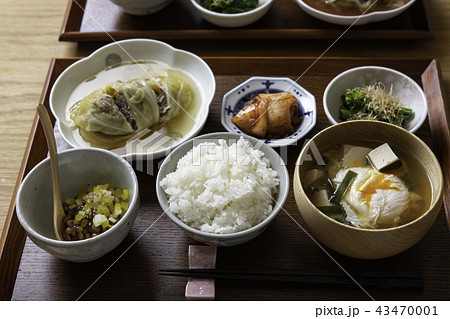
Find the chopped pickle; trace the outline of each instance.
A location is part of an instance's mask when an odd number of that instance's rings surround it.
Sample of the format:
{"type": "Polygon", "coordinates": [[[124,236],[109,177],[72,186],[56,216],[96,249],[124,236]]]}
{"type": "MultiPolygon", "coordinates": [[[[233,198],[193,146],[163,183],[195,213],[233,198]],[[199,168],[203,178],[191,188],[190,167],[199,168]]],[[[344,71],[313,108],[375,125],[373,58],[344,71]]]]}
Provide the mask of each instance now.
{"type": "Polygon", "coordinates": [[[86,185],[82,187],[82,191],[74,198],[66,198],[64,207],[66,215],[66,230],[64,236],[64,240],[77,240],[94,237],[114,226],[126,212],[129,207],[129,200],[130,193],[128,189],[123,190],[119,188],[114,188],[107,184],[102,184],[98,185],[86,185]],[[84,236],[79,236],[76,234],[81,234],[84,236]],[[71,228],[74,228],[73,232],[71,228]]]}
{"type": "Polygon", "coordinates": [[[103,224],[107,219],[105,215],[100,214],[96,214],[93,219],[92,221],[95,226],[97,227],[103,224]]]}
{"type": "Polygon", "coordinates": [[[114,192],[114,196],[117,197],[121,197],[123,193],[121,189],[120,188],[116,188],[114,192]]]}
{"type": "Polygon", "coordinates": [[[121,204],[122,211],[127,211],[129,206],[129,203],[127,201],[123,201],[119,204],[121,204]]]}
{"type": "Polygon", "coordinates": [[[124,188],[123,193],[120,197],[122,198],[120,199],[127,200],[129,198],[129,194],[127,189],[125,189],[124,188]]]}
{"type": "Polygon", "coordinates": [[[121,214],[122,210],[121,208],[121,204],[120,203],[116,203],[115,206],[115,211],[113,211],[117,214],[121,214]]]}
{"type": "Polygon", "coordinates": [[[105,185],[99,185],[95,186],[93,190],[95,194],[96,193],[101,193],[102,190],[106,190],[107,189],[109,185],[107,184],[103,184],[105,185]]]}
{"type": "Polygon", "coordinates": [[[107,218],[101,225],[102,225],[103,230],[105,230],[110,227],[109,221],[107,218]]]}
{"type": "Polygon", "coordinates": [[[103,205],[99,205],[97,209],[97,213],[106,215],[108,213],[109,215],[109,208],[107,206],[103,205]]]}

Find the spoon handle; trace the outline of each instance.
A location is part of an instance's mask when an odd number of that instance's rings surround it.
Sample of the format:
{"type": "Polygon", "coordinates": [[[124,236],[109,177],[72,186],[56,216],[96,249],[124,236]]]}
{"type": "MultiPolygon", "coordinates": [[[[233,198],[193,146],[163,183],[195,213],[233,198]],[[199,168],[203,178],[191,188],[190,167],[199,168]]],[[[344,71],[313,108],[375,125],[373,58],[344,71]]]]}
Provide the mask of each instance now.
{"type": "Polygon", "coordinates": [[[63,209],[60,195],[58,162],[57,151],[56,143],[54,135],[53,128],[49,115],[44,105],[38,104],[37,108],[40,119],[45,135],[50,155],[50,159],[52,175],[53,195],[53,207],[54,211],[53,218],[54,229],[57,240],[63,240],[61,233],[61,229],[63,214],[63,209]]]}

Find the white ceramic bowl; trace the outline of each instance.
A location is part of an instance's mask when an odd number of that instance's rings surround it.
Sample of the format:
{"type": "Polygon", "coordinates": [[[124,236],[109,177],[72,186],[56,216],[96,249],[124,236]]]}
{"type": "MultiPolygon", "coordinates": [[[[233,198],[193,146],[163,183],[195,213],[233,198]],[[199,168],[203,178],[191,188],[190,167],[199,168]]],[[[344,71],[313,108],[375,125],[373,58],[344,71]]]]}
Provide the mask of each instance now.
{"type": "MultiPolygon", "coordinates": [[[[50,106],[53,113],[58,122],[62,136],[67,143],[73,147],[89,147],[90,144],[82,140],[71,127],[72,123],[68,117],[66,110],[69,98],[76,87],[82,82],[107,66],[118,62],[142,60],[154,60],[163,62],[188,72],[196,83],[200,94],[200,105],[192,127],[184,136],[170,144],[166,144],[155,151],[149,151],[145,149],[133,147],[123,148],[115,152],[129,159],[156,159],[166,156],[176,145],[198,134],[204,125],[208,116],[210,104],[214,96],[216,88],[214,74],[206,63],[199,57],[189,52],[176,49],[166,43],[154,40],[142,39],[130,39],[109,44],[100,48],[87,57],[71,65],[57,78],[50,94],[50,106]]],[[[109,83],[101,83],[102,87],[109,83]]],[[[112,82],[119,79],[111,79],[112,82]]]]}
{"type": "Polygon", "coordinates": [[[295,0],[298,5],[307,13],[312,16],[323,21],[335,24],[342,25],[362,25],[373,22],[383,21],[394,17],[398,15],[410,7],[416,0],[411,0],[402,6],[396,9],[384,11],[377,11],[362,15],[356,16],[350,16],[331,14],[314,8],[308,5],[302,0],[295,0]]]}
{"type": "Polygon", "coordinates": [[[121,7],[124,12],[134,15],[147,15],[155,13],[161,10],[169,4],[173,0],[109,0],[117,5],[121,7]]]}
{"type": "Polygon", "coordinates": [[[124,159],[106,150],[87,148],[69,150],[59,153],[60,189],[62,200],[76,196],[80,191],[82,186],[89,184],[101,184],[108,183],[112,186],[133,190],[129,202],[129,209],[116,225],[107,231],[91,238],[78,241],[58,241],[55,236],[53,226],[53,199],[50,161],[48,157],[33,168],[22,182],[19,189],[16,202],[16,211],[18,219],[30,239],[37,245],[51,254],[61,259],[74,262],[86,262],[99,258],[114,249],[125,238],[133,224],[139,209],[139,191],[137,177],[131,165],[124,159]]]}
{"type": "Polygon", "coordinates": [[[264,16],[268,12],[272,5],[273,0],[259,0],[259,7],[253,10],[247,12],[234,14],[229,14],[219,13],[209,10],[205,8],[200,4],[202,0],[190,0],[192,4],[196,9],[202,17],[202,18],[211,23],[218,26],[231,28],[242,27],[250,24],[255,22],[264,16]]]}
{"type": "Polygon", "coordinates": [[[294,81],[289,78],[265,77],[252,77],[234,88],[225,94],[222,103],[221,118],[222,124],[228,132],[249,136],[244,133],[235,125],[230,121],[245,105],[251,99],[261,93],[272,93],[289,92],[295,96],[299,101],[299,107],[303,118],[301,123],[294,128],[294,132],[290,135],[284,138],[264,140],[266,144],[272,147],[278,147],[290,145],[296,143],[299,139],[303,137],[315,126],[317,117],[316,102],[314,96],[294,81]]]}
{"type": "Polygon", "coordinates": [[[168,174],[176,170],[177,163],[186,153],[199,143],[206,142],[212,142],[217,143],[217,139],[223,139],[227,141],[236,141],[242,136],[235,134],[222,132],[208,134],[197,137],[184,143],[175,149],[164,161],[158,173],[156,184],[156,188],[158,200],[162,208],[173,222],[186,232],[189,236],[200,242],[211,245],[220,246],[232,246],[244,243],[260,235],[268,226],[278,213],[285,202],[287,198],[289,190],[289,175],[285,164],[281,157],[270,147],[251,137],[246,137],[254,147],[265,153],[265,157],[271,162],[271,168],[277,171],[279,176],[280,182],[277,193],[274,199],[276,203],[273,204],[274,209],[268,217],[260,223],[249,229],[235,233],[229,234],[217,234],[204,232],[193,228],[187,225],[171,212],[169,207],[167,195],[160,185],[160,181],[168,174]]]}
{"type": "Polygon", "coordinates": [[[344,72],[335,77],[328,85],[325,90],[323,98],[323,104],[325,113],[331,125],[341,122],[339,119],[339,110],[342,105],[342,97],[345,93],[347,89],[351,89],[365,85],[372,85],[380,82],[384,83],[386,90],[390,90],[392,84],[392,94],[400,99],[406,107],[411,108],[414,112],[414,117],[403,127],[413,133],[419,129],[425,120],[428,112],[428,105],[426,97],[422,89],[414,80],[402,73],[388,68],[376,66],[368,66],[350,69],[344,72]]]}

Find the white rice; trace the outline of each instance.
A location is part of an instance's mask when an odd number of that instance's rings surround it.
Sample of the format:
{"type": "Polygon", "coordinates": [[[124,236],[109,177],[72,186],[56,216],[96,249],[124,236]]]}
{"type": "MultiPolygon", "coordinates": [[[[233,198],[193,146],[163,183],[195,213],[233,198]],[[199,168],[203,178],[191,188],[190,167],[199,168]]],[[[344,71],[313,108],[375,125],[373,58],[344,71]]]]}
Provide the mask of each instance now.
{"type": "Polygon", "coordinates": [[[205,232],[223,234],[239,232],[257,225],[266,218],[272,211],[273,198],[280,182],[277,172],[270,167],[270,163],[262,151],[255,149],[249,141],[241,137],[238,141],[228,146],[226,141],[222,139],[218,141],[219,145],[209,142],[205,142],[196,146],[178,161],[176,170],[161,180],[160,184],[168,196],[168,201],[171,211],[185,223],[194,228],[205,232]]]}

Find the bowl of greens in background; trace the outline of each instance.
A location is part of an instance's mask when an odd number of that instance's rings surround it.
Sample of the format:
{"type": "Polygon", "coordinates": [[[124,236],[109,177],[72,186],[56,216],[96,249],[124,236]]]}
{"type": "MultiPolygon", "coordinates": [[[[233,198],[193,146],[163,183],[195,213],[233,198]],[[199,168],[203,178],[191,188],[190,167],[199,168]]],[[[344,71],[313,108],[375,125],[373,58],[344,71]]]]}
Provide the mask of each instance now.
{"type": "Polygon", "coordinates": [[[232,1],[228,0],[191,0],[192,5],[193,5],[202,17],[202,18],[211,23],[218,26],[232,28],[245,26],[257,21],[267,13],[272,5],[273,0],[236,0],[232,1]]]}
{"type": "Polygon", "coordinates": [[[413,133],[417,131],[426,119],[428,108],[427,99],[421,87],[412,79],[404,74],[392,69],[376,66],[367,66],[350,69],[335,77],[326,87],[323,98],[324,111],[331,125],[350,120],[377,120],[397,125],[413,133]]]}

